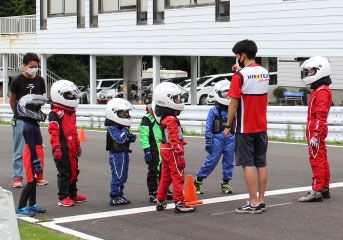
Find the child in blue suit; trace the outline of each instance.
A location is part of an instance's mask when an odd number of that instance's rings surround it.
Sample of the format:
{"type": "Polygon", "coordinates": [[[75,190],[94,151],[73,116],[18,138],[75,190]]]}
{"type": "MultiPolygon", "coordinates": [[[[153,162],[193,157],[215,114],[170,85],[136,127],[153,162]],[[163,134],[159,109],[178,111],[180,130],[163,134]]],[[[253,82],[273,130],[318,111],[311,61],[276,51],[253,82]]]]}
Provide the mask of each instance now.
{"type": "MultiPolygon", "coordinates": [[[[227,96],[227,92],[230,86],[230,82],[227,80],[223,80],[215,84],[215,106],[211,108],[207,116],[205,136],[206,141],[205,150],[208,154],[198,173],[194,182],[197,194],[203,194],[203,189],[202,185],[203,179],[206,179],[211,173],[217,165],[221,157],[223,156],[222,165],[222,179],[221,188],[223,193],[228,194],[232,193],[233,189],[228,182],[233,178],[235,138],[233,131],[229,137],[225,137],[223,133],[227,119],[227,111],[230,100],[227,96]]],[[[232,131],[235,128],[231,127],[232,131]]]]}

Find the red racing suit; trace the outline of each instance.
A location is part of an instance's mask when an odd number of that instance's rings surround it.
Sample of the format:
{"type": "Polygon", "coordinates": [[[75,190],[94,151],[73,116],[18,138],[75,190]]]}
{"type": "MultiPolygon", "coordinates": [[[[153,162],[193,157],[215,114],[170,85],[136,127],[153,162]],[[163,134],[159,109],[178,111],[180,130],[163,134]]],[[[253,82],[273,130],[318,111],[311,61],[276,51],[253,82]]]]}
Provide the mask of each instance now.
{"type": "Polygon", "coordinates": [[[183,184],[184,186],[184,169],[186,165],[184,155],[184,146],[186,143],[183,139],[182,133],[182,129],[179,120],[174,116],[167,116],[161,119],[162,136],[163,134],[162,142],[160,146],[160,152],[162,160],[162,168],[160,184],[159,183],[157,198],[158,200],[162,201],[167,199],[167,195],[171,182],[173,185],[173,200],[175,203],[179,201],[184,202],[183,184]]]}
{"type": "Polygon", "coordinates": [[[61,149],[62,153],[62,159],[60,160],[54,159],[58,171],[57,180],[58,178],[59,199],[61,200],[68,197],[72,198],[76,196],[77,192],[76,182],[79,172],[77,154],[81,152],[80,142],[78,136],[76,124],[76,116],[74,108],[68,108],[63,106],[57,105],[52,105],[52,109],[49,115],[49,124],[48,129],[50,136],[50,142],[53,152],[57,149],[61,149]]]}
{"type": "Polygon", "coordinates": [[[326,85],[321,85],[313,91],[310,97],[308,108],[308,113],[306,130],[306,134],[307,140],[309,147],[309,158],[312,169],[313,176],[312,179],[312,186],[313,190],[318,191],[322,191],[323,188],[329,188],[330,180],[330,172],[329,163],[327,157],[327,151],[325,141],[328,133],[328,129],[327,120],[330,108],[332,104],[332,94],[330,88],[326,85]],[[309,145],[310,142],[313,137],[318,140],[319,146],[317,149],[309,145]]]}

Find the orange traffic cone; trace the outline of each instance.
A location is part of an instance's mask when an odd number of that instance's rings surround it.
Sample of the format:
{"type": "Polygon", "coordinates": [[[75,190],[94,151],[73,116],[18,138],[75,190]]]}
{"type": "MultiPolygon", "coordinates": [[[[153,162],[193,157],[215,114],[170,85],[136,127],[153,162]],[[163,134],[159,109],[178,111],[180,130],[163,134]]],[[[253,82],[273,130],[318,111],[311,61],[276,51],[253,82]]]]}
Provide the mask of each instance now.
{"type": "Polygon", "coordinates": [[[87,141],[85,134],[85,132],[83,128],[80,129],[79,140],[82,141],[87,141]]]}
{"type": "Polygon", "coordinates": [[[203,201],[199,200],[197,200],[197,196],[196,193],[192,175],[187,175],[186,180],[185,197],[185,203],[188,205],[198,205],[203,203],[203,201]]]}

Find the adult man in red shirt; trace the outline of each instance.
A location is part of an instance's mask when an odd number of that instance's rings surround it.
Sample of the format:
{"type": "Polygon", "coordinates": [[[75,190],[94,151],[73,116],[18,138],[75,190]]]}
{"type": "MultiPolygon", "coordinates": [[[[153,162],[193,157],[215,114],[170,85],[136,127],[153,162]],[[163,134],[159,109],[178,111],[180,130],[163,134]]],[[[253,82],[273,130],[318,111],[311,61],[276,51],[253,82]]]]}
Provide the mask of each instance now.
{"type": "Polygon", "coordinates": [[[267,178],[266,157],[268,143],[267,130],[267,121],[266,117],[268,100],[267,98],[269,83],[269,75],[267,70],[255,62],[255,58],[257,51],[257,47],[254,41],[250,40],[243,40],[236,43],[232,50],[236,56],[239,65],[233,66],[233,71],[236,71],[232,78],[228,96],[232,98],[228,110],[228,118],[224,133],[227,137],[230,133],[230,127],[236,116],[235,147],[236,166],[242,166],[249,195],[249,200],[246,205],[236,209],[236,213],[261,213],[265,208],[265,201],[264,196],[266,189],[267,178]],[[256,178],[255,166],[257,170],[258,178],[256,178]]]}

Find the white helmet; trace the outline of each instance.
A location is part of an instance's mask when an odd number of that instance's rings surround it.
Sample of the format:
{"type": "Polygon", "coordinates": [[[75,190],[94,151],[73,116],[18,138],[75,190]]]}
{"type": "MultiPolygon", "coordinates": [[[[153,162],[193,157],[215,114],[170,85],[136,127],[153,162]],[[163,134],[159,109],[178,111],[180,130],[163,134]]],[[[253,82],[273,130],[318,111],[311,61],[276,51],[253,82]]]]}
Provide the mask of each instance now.
{"type": "Polygon", "coordinates": [[[231,100],[228,96],[228,92],[230,88],[230,81],[226,80],[222,80],[218,82],[217,82],[214,87],[214,97],[215,101],[223,105],[229,106],[231,100]]]}
{"type": "Polygon", "coordinates": [[[153,94],[153,100],[155,104],[161,107],[166,107],[174,110],[181,111],[184,109],[184,103],[182,100],[182,92],[180,88],[175,84],[170,82],[163,82],[161,83],[155,87],[153,94]]]}
{"type": "Polygon", "coordinates": [[[44,122],[46,119],[47,115],[41,111],[41,107],[49,100],[47,98],[41,95],[32,94],[28,94],[20,98],[17,104],[17,110],[18,116],[33,119],[35,120],[44,122]]]}
{"type": "Polygon", "coordinates": [[[120,98],[114,98],[107,102],[106,111],[106,118],[114,122],[124,126],[130,126],[132,123],[132,119],[129,113],[129,111],[133,109],[133,107],[130,102],[124,99],[120,98]]]}
{"type": "Polygon", "coordinates": [[[60,80],[55,82],[54,82],[51,88],[50,92],[51,96],[51,100],[55,103],[62,105],[67,107],[76,108],[79,102],[79,90],[76,85],[72,82],[67,80],[60,80]]]}
{"type": "Polygon", "coordinates": [[[331,75],[331,67],[329,62],[327,58],[319,56],[315,56],[310,58],[304,62],[301,66],[301,77],[304,82],[305,85],[309,85],[315,82],[324,77],[331,75]],[[310,70],[314,70],[314,73],[311,74],[310,70]]]}

